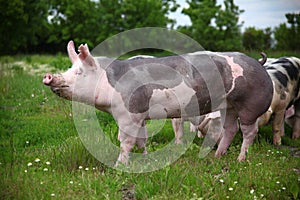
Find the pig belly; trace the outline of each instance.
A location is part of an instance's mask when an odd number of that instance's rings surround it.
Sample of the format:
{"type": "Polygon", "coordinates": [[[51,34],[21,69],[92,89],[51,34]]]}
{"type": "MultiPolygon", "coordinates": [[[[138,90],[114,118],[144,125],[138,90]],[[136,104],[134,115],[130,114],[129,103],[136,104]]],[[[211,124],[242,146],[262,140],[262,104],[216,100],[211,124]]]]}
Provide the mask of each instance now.
{"type": "MultiPolygon", "coordinates": [[[[192,100],[195,96],[196,92],[184,82],[173,88],[163,89],[155,89],[150,99],[149,105],[148,118],[151,119],[173,118],[182,117],[186,117],[190,114],[185,112],[185,107],[189,104],[190,104],[192,100]]],[[[195,105],[196,108],[199,105],[195,105]]],[[[196,101],[195,104],[197,103],[196,101]]]]}

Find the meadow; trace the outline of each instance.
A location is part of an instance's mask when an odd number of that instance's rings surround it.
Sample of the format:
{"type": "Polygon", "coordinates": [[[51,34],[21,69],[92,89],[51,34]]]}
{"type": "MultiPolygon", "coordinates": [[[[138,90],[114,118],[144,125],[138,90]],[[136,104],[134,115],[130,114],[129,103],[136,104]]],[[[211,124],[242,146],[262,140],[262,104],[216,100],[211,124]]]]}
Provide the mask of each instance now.
{"type": "MultiPolygon", "coordinates": [[[[4,56],[0,58],[0,173],[0,199],[187,199],[191,200],[202,199],[300,199],[300,140],[291,140],[291,129],[286,126],[286,134],[282,139],[282,146],[278,147],[272,145],[272,131],[270,126],[260,128],[259,133],[249,151],[245,162],[236,162],[240,150],[242,138],[239,132],[225,155],[219,159],[214,157],[215,150],[211,151],[205,158],[199,159],[199,152],[203,140],[195,137],[189,148],[177,161],[162,169],[146,173],[129,173],[107,167],[92,156],[84,146],[79,137],[73,121],[71,102],[57,97],[47,87],[42,84],[42,76],[46,71],[54,72],[66,70],[71,64],[66,55],[59,54],[55,56],[43,55],[36,55],[4,56]]],[[[151,151],[155,151],[174,139],[174,134],[169,120],[158,134],[148,139],[147,148],[151,151]]],[[[117,125],[111,116],[105,113],[97,112],[99,123],[105,132],[114,143],[118,144],[117,137],[117,125]]],[[[282,55],[297,55],[296,53],[280,52],[274,52],[268,57],[278,57],[282,55]]],[[[258,58],[257,52],[249,52],[248,54],[258,58]]]]}

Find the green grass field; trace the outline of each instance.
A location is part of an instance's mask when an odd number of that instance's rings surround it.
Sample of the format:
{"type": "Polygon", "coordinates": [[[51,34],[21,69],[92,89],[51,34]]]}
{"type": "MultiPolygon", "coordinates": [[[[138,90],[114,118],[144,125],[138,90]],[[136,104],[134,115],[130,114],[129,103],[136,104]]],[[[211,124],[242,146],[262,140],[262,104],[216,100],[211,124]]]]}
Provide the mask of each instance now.
{"type": "MultiPolygon", "coordinates": [[[[296,199],[300,199],[300,158],[293,155],[300,150],[300,140],[291,140],[291,129],[286,126],[286,136],[282,138],[283,147],[276,147],[272,145],[272,135],[270,125],[259,130],[259,134],[247,155],[247,161],[240,163],[236,161],[240,150],[242,138],[240,134],[237,134],[226,155],[219,159],[214,158],[215,149],[202,159],[199,158],[199,152],[202,139],[196,138],[185,153],[177,161],[166,167],[157,171],[139,174],[127,173],[107,167],[96,159],[86,150],[79,137],[73,122],[71,102],[56,97],[42,82],[43,73],[47,71],[60,71],[69,67],[70,63],[67,57],[60,54],[56,56],[37,55],[29,56],[1,57],[0,74],[0,138],[0,199],[163,199],[296,199]]],[[[169,120],[163,129],[156,135],[150,138],[147,144],[149,151],[153,151],[162,147],[175,137],[169,120]]],[[[116,123],[110,115],[100,112],[96,114],[105,133],[114,143],[118,144],[116,123]]],[[[287,53],[277,53],[268,57],[277,57],[281,55],[292,55],[287,53]]],[[[260,57],[255,52],[250,53],[255,57],[260,57]]]]}

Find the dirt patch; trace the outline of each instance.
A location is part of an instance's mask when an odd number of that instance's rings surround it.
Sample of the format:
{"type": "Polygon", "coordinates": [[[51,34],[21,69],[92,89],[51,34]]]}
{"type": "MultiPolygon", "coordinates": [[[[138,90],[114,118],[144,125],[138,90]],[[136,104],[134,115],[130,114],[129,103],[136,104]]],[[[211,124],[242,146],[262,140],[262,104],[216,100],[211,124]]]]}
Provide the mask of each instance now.
{"type": "Polygon", "coordinates": [[[292,156],[298,158],[300,158],[300,148],[288,146],[276,146],[277,149],[288,149],[290,151],[291,155],[292,156]]]}
{"type": "Polygon", "coordinates": [[[135,194],[134,185],[132,184],[128,184],[130,185],[126,185],[122,186],[122,189],[120,190],[122,193],[122,200],[133,200],[137,199],[135,198],[135,194]]]}

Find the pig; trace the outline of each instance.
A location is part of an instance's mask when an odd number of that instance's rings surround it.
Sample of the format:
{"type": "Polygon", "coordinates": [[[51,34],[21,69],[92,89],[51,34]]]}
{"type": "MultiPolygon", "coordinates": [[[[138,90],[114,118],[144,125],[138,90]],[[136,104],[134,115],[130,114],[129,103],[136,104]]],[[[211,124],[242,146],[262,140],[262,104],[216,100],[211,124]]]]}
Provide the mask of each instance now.
{"type": "MultiPolygon", "coordinates": [[[[197,132],[198,137],[201,138],[208,133],[208,130],[210,130],[208,135],[214,142],[219,143],[222,136],[223,129],[222,128],[221,115],[220,111],[214,111],[216,112],[209,113],[205,115],[186,119],[186,120],[190,121],[190,132],[197,132]]],[[[184,119],[179,118],[176,118],[172,119],[172,124],[175,135],[175,144],[180,144],[184,142],[182,140],[183,136],[183,125],[184,119]]]]}
{"type": "Polygon", "coordinates": [[[293,128],[292,138],[295,139],[299,138],[300,136],[300,104],[298,99],[298,102],[294,103],[298,106],[296,107],[293,105],[286,111],[285,116],[285,122],[292,128],[293,128]]]}
{"type": "Polygon", "coordinates": [[[80,45],[78,49],[79,55],[75,50],[74,42],[70,41],[67,46],[69,57],[72,63],[72,68],[61,74],[46,73],[43,78],[43,83],[47,86],[57,95],[68,100],[77,101],[93,106],[97,109],[112,114],[119,127],[120,137],[120,153],[116,162],[127,164],[131,150],[136,143],[146,143],[146,135],[145,120],[150,119],[175,118],[185,118],[198,116],[219,110],[224,118],[224,132],[215,155],[219,157],[225,154],[238,129],[237,120],[239,118],[243,135],[243,141],[238,160],[245,160],[247,150],[257,133],[256,121],[258,117],[267,111],[272,100],[273,92],[272,82],[266,71],[257,60],[238,52],[216,52],[204,51],[164,57],[127,60],[119,60],[106,57],[92,57],[87,45],[80,45]],[[219,75],[222,84],[218,85],[216,75],[219,75]],[[212,87],[213,91],[209,91],[208,85],[212,87]]]}
{"type": "Polygon", "coordinates": [[[300,112],[300,59],[295,57],[282,57],[276,59],[274,58],[268,59],[264,66],[272,80],[273,84],[274,90],[272,101],[268,111],[261,116],[258,121],[259,127],[266,125],[269,121],[272,115],[274,116],[272,124],[273,138],[273,144],[277,145],[281,145],[281,136],[284,135],[284,120],[286,111],[289,107],[293,106],[295,109],[295,115],[287,121],[293,126],[293,139],[299,138],[300,134],[300,118],[299,120],[300,112]]]}

